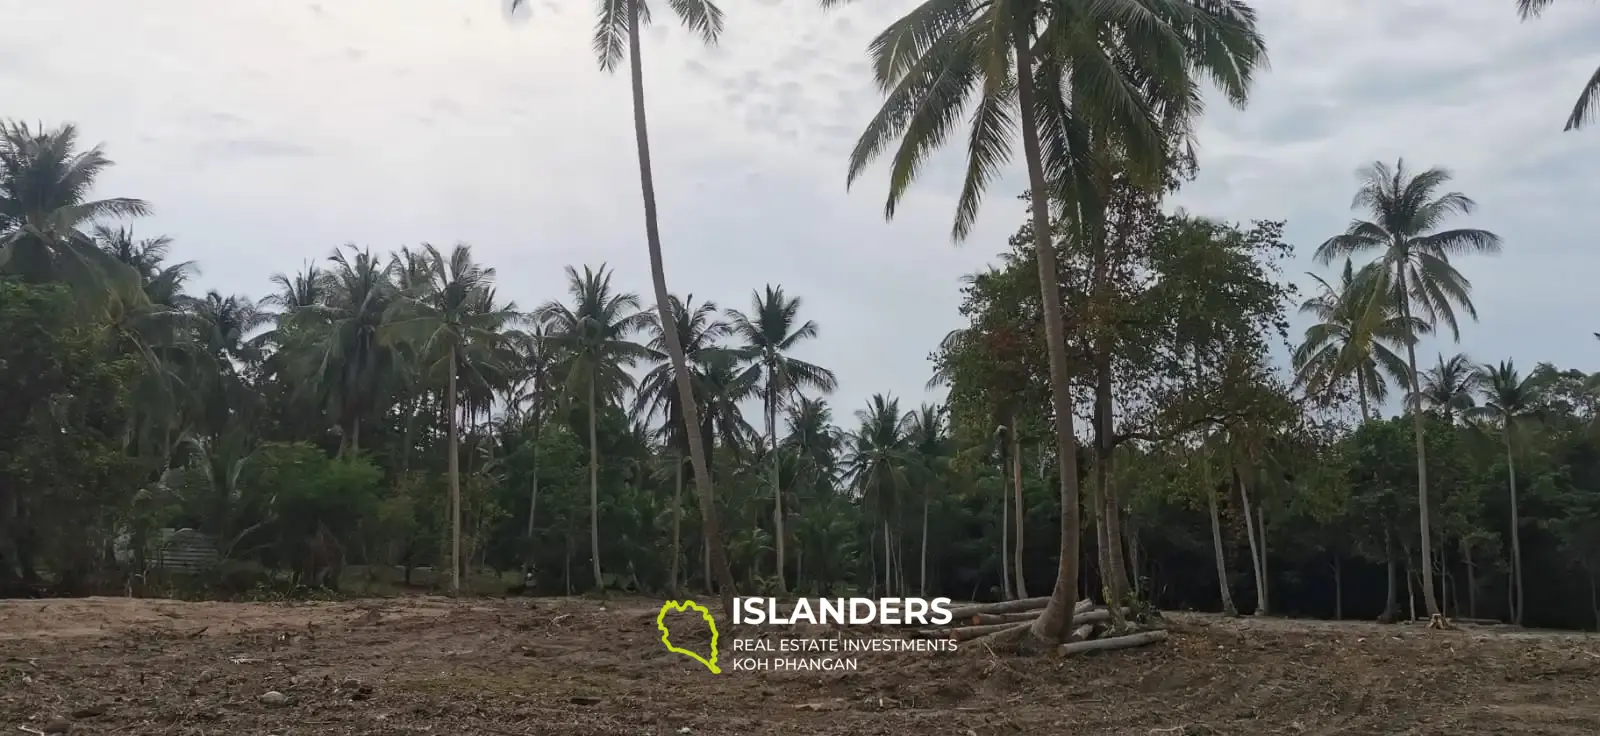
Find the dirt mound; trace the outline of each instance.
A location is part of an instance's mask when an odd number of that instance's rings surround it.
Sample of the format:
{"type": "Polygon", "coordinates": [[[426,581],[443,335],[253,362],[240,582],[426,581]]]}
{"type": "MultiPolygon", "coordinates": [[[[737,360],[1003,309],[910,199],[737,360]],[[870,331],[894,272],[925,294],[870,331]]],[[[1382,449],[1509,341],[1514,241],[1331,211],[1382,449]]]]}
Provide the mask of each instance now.
{"type": "Polygon", "coordinates": [[[1002,657],[966,642],[955,652],[857,651],[833,655],[776,651],[797,636],[863,641],[858,632],[719,631],[720,676],[662,646],[655,621],[661,602],[548,599],[462,602],[416,599],[344,603],[257,605],[118,599],[0,602],[0,731],[72,724],[74,733],[251,734],[390,734],[412,732],[504,734],[873,734],[938,733],[1228,734],[1237,733],[1360,734],[1595,733],[1600,725],[1600,639],[1583,635],[1481,630],[1431,632],[1409,627],[1174,615],[1171,642],[1140,649],[1068,659],[1002,657]],[[854,658],[856,668],[733,670],[737,657],[854,658]],[[734,639],[768,642],[774,652],[732,651],[734,639]]]}

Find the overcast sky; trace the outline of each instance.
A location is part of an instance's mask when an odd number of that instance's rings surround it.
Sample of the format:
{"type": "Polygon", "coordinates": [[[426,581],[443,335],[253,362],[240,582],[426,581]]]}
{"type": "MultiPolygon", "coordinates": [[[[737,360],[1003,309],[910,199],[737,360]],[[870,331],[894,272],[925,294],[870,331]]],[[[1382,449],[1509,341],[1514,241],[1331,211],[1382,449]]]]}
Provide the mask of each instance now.
{"type": "MultiPolygon", "coordinates": [[[[565,293],[561,266],[610,263],[625,290],[649,293],[627,78],[600,73],[589,47],[593,3],[537,0],[527,17],[508,18],[500,0],[151,0],[0,0],[0,113],[55,125],[71,121],[118,162],[97,194],[146,198],[157,210],[135,232],[174,236],[176,257],[200,261],[199,287],[260,297],[272,272],[293,271],[347,241],[384,250],[408,244],[470,242],[481,260],[498,269],[501,292],[527,308],[565,293]]],[[[1200,126],[1201,177],[1175,200],[1195,212],[1230,220],[1283,219],[1309,270],[1309,251],[1346,224],[1358,166],[1376,159],[1450,167],[1482,210],[1462,225],[1490,228],[1506,238],[1506,255],[1458,264],[1473,282],[1482,323],[1466,327],[1460,349],[1482,360],[1508,357],[1595,369],[1600,347],[1589,334],[1600,329],[1600,124],[1573,134],[1559,130],[1584,80],[1600,63],[1600,4],[1559,2],[1538,22],[1519,24],[1511,0],[1259,0],[1258,7],[1272,62],[1245,112],[1214,103],[1200,126]]],[[[880,168],[846,192],[845,153],[878,104],[863,63],[868,39],[914,1],[872,0],[826,15],[804,0],[724,2],[728,25],[720,48],[704,50],[671,24],[663,2],[645,44],[646,82],[669,285],[744,310],[753,290],[772,282],[799,296],[822,335],[799,353],[838,372],[840,421],[877,391],[922,401],[930,349],[958,324],[958,279],[992,259],[1022,219],[1016,176],[997,185],[970,243],[956,247],[947,239],[960,165],[954,147],[930,168],[891,224],[881,217],[886,175],[880,168]]],[[[1425,346],[1426,357],[1459,349],[1446,343],[1425,346]]]]}

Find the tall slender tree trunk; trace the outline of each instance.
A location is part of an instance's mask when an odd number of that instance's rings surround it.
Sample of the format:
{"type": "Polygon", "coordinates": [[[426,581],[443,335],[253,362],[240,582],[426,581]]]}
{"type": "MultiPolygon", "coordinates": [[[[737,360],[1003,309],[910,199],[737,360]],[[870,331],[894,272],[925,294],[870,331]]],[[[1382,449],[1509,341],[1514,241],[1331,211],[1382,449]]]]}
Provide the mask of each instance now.
{"type": "Polygon", "coordinates": [[[1238,610],[1232,597],[1229,582],[1216,487],[1212,480],[1209,458],[1201,455],[1203,481],[1206,489],[1215,564],[1219,587],[1219,592],[1224,614],[1230,616],[1238,616],[1238,610]]]}
{"type": "Polygon", "coordinates": [[[1259,612],[1264,615],[1269,612],[1267,605],[1271,601],[1270,589],[1271,583],[1269,561],[1270,557],[1269,552],[1267,528],[1263,506],[1258,503],[1256,507],[1257,521],[1257,532],[1259,536],[1260,564],[1260,578],[1262,607],[1259,612]]]}
{"type": "Polygon", "coordinates": [[[1050,375],[1051,401],[1057,447],[1057,461],[1060,480],[1061,532],[1058,571],[1049,603],[1030,628],[1034,639],[1059,643],[1071,629],[1079,571],[1079,540],[1081,524],[1077,448],[1072,411],[1071,387],[1067,361],[1064,320],[1058,270],[1038,127],[1031,46],[1032,16],[1013,18],[1012,39],[1016,57],[1018,98],[1024,154],[1028,172],[1032,226],[1039,271],[1050,375]]]}
{"type": "Polygon", "coordinates": [[[891,540],[890,526],[886,516],[882,523],[883,539],[883,568],[885,591],[886,596],[894,596],[892,569],[891,540]]]}
{"type": "Polygon", "coordinates": [[[927,591],[928,549],[929,511],[931,493],[924,489],[924,501],[922,513],[920,563],[919,596],[926,597],[927,591]]]}
{"type": "Polygon", "coordinates": [[[1256,525],[1249,496],[1250,483],[1246,478],[1249,473],[1241,473],[1235,470],[1235,479],[1238,484],[1241,502],[1241,513],[1245,521],[1255,581],[1257,604],[1253,615],[1262,616],[1269,615],[1267,594],[1262,557],[1263,552],[1257,536],[1256,525]]]}
{"type": "Polygon", "coordinates": [[[1478,618],[1477,593],[1477,586],[1475,572],[1475,562],[1473,558],[1471,545],[1464,537],[1461,542],[1461,548],[1467,580],[1467,603],[1468,617],[1478,618]]]}
{"type": "Polygon", "coordinates": [[[458,443],[459,439],[457,400],[457,349],[452,345],[448,358],[447,401],[448,409],[448,449],[447,468],[452,519],[452,594],[459,597],[461,589],[461,528],[462,524],[458,443]]]}
{"type": "MultiPolygon", "coordinates": [[[[664,326],[674,324],[666,281],[650,156],[642,74],[642,62],[638,2],[629,1],[629,63],[635,132],[651,275],[658,316],[664,326]]],[[[712,478],[704,450],[699,443],[690,442],[690,452],[711,566],[717,577],[725,615],[732,617],[736,587],[726,554],[726,550],[715,505],[712,478]]],[[[667,329],[663,332],[672,365],[687,434],[694,436],[699,426],[699,413],[682,344],[675,330],[667,329]]]]}
{"type": "Polygon", "coordinates": [[[1508,483],[1510,506],[1510,518],[1512,550],[1512,579],[1515,591],[1512,624],[1522,626],[1524,615],[1524,583],[1522,558],[1520,544],[1520,522],[1518,496],[1511,435],[1512,421],[1508,417],[1504,423],[1503,433],[1505,438],[1506,457],[1508,470],[1508,483]]]}
{"type": "Polygon", "coordinates": [[[1342,579],[1342,556],[1335,554],[1332,565],[1333,567],[1333,577],[1335,596],[1335,620],[1340,622],[1343,618],[1343,598],[1342,594],[1343,590],[1342,579]]]}
{"type": "Polygon", "coordinates": [[[1011,445],[1011,473],[1013,481],[1014,502],[1013,507],[1015,532],[1013,537],[1012,556],[1012,570],[1015,580],[1014,591],[1020,599],[1028,597],[1026,581],[1024,546],[1025,511],[1023,488],[1021,445],[1016,429],[1016,420],[1013,415],[1008,432],[1008,439],[1011,445]]]}
{"type": "Polygon", "coordinates": [[[536,514],[539,491],[540,452],[539,447],[540,430],[538,424],[542,420],[536,409],[533,416],[535,424],[531,440],[531,470],[530,507],[527,520],[526,535],[526,553],[525,572],[532,571],[536,554],[534,538],[536,514]]]}
{"type": "Polygon", "coordinates": [[[680,579],[681,557],[682,495],[684,480],[683,466],[684,458],[679,455],[675,460],[675,483],[673,505],[673,523],[672,556],[670,567],[670,589],[676,596],[680,589],[679,583],[680,579]]]}
{"type": "Polygon", "coordinates": [[[776,561],[776,572],[779,594],[787,592],[785,572],[786,554],[785,537],[785,518],[780,473],[781,467],[776,430],[777,422],[776,418],[777,408],[776,386],[770,386],[765,408],[767,429],[771,454],[772,487],[774,503],[773,515],[776,561]]]}
{"type": "Polygon", "coordinates": [[[593,586],[596,591],[604,591],[603,573],[600,559],[598,487],[597,394],[595,387],[595,377],[591,376],[587,390],[588,402],[589,477],[590,489],[590,528],[593,586]]]}
{"type": "Polygon", "coordinates": [[[1011,573],[1009,536],[1011,523],[1010,511],[1012,490],[1008,487],[1010,483],[1007,470],[1009,460],[1003,460],[1001,470],[1002,493],[1001,526],[1002,537],[999,553],[1001,567],[1002,597],[1007,600],[1015,599],[1013,580],[1011,573]]]}
{"type": "Polygon", "coordinates": [[[1393,540],[1392,533],[1386,530],[1384,540],[1385,558],[1387,575],[1385,608],[1378,620],[1383,623],[1393,623],[1398,616],[1398,578],[1397,561],[1393,551],[1393,540]]]}
{"type": "MultiPolygon", "coordinates": [[[[1413,418],[1418,477],[1419,526],[1421,541],[1421,558],[1426,561],[1432,560],[1431,517],[1427,479],[1424,412],[1414,408],[1412,412],[1413,418]]],[[[1433,618],[1441,614],[1435,594],[1432,567],[1429,563],[1422,565],[1421,574],[1425,606],[1431,622],[1433,618]]],[[[1396,270],[1398,292],[1401,296],[1400,303],[1403,321],[1409,325],[1412,317],[1407,281],[1406,267],[1410,259],[1404,259],[1396,270]]],[[[1418,377],[1414,334],[1406,341],[1407,346],[1409,374],[1407,378],[1411,396],[1420,393],[1418,377]]]]}

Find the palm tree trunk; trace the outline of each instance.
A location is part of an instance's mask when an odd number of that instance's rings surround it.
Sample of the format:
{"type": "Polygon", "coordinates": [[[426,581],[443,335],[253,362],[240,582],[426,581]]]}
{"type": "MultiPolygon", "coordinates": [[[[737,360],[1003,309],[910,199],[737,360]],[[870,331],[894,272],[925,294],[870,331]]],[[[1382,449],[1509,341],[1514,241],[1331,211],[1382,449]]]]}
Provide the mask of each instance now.
{"type": "Polygon", "coordinates": [[[1215,563],[1223,612],[1228,616],[1238,616],[1238,610],[1232,597],[1229,583],[1216,488],[1212,481],[1209,458],[1201,457],[1203,480],[1206,489],[1215,563]]]}
{"type": "Polygon", "coordinates": [[[604,584],[600,559],[598,489],[597,409],[596,402],[595,377],[591,376],[587,390],[588,409],[589,470],[590,492],[590,517],[591,559],[594,591],[604,591],[604,584]]]}
{"type": "Polygon", "coordinates": [[[883,565],[885,596],[894,596],[893,586],[890,526],[886,516],[882,523],[883,531],[883,550],[884,554],[883,565]]]}
{"type": "MultiPolygon", "coordinates": [[[[664,261],[658,223],[644,96],[638,2],[629,2],[629,63],[635,132],[651,274],[658,316],[664,326],[674,324],[664,270],[664,261]]],[[[715,504],[712,479],[704,450],[699,443],[690,442],[690,451],[710,565],[716,574],[725,615],[732,617],[736,587],[728,560],[715,504]]],[[[664,335],[668,353],[673,366],[684,422],[689,436],[695,436],[699,426],[699,413],[684,352],[675,330],[665,328],[664,335]]]]}
{"type": "Polygon", "coordinates": [[[526,553],[525,572],[532,569],[535,556],[534,537],[536,513],[539,490],[539,475],[540,465],[539,438],[540,432],[538,427],[539,415],[536,411],[533,420],[535,424],[531,440],[531,472],[530,507],[527,521],[526,534],[526,553]]]}
{"type": "Polygon", "coordinates": [[[781,468],[776,431],[776,422],[777,403],[776,394],[770,386],[766,403],[766,419],[770,450],[772,454],[772,485],[774,504],[773,514],[776,561],[776,577],[779,594],[785,593],[787,589],[785,575],[785,521],[780,473],[781,468]]]}
{"type": "MultiPolygon", "coordinates": [[[[1415,407],[1412,412],[1413,418],[1418,477],[1419,524],[1421,541],[1421,556],[1423,560],[1432,560],[1431,517],[1427,479],[1424,413],[1415,407]]],[[[1425,604],[1430,620],[1440,613],[1434,590],[1432,567],[1430,563],[1422,566],[1421,573],[1425,604]]],[[[1397,270],[1397,284],[1403,321],[1410,326],[1412,317],[1407,288],[1405,267],[1410,263],[1404,259],[1397,270]]],[[[1407,342],[1410,395],[1415,396],[1420,392],[1418,377],[1414,334],[1407,342]]]]}
{"type": "Polygon", "coordinates": [[[926,597],[927,592],[928,550],[928,541],[930,494],[925,488],[921,530],[919,596],[926,597]]]}
{"type": "Polygon", "coordinates": [[[1384,539],[1385,559],[1387,576],[1386,581],[1386,599],[1384,612],[1379,616],[1379,621],[1383,623],[1393,623],[1398,615],[1398,578],[1397,563],[1393,550],[1393,542],[1392,533],[1386,530],[1384,539]]]}
{"type": "Polygon", "coordinates": [[[447,467],[452,518],[452,594],[459,597],[461,589],[461,503],[459,469],[457,398],[457,358],[456,349],[452,345],[448,359],[447,400],[448,408],[448,429],[449,433],[447,467]]]}
{"type": "Polygon", "coordinates": [[[1511,440],[1511,423],[1508,417],[1505,422],[1504,428],[1510,504],[1512,555],[1512,579],[1515,591],[1514,604],[1512,612],[1512,624],[1521,626],[1524,615],[1524,587],[1522,559],[1520,545],[1520,523],[1518,497],[1513,452],[1511,440]]]}
{"type": "Polygon", "coordinates": [[[1335,594],[1335,620],[1340,622],[1343,618],[1342,573],[1342,559],[1340,555],[1335,554],[1333,561],[1333,578],[1335,594]]]}
{"type": "Polygon", "coordinates": [[[676,596],[680,589],[679,585],[681,556],[682,494],[684,479],[683,474],[684,459],[681,455],[675,458],[675,483],[673,505],[673,524],[672,557],[670,565],[670,591],[676,596]]]}
{"type": "Polygon", "coordinates": [[[1467,580],[1467,602],[1468,617],[1477,618],[1477,601],[1476,597],[1477,587],[1475,572],[1475,564],[1472,554],[1472,548],[1469,542],[1463,537],[1461,548],[1467,580]]]}
{"type": "Polygon", "coordinates": [[[1021,449],[1020,440],[1016,431],[1016,421],[1014,416],[1011,420],[1008,436],[1011,446],[1011,457],[1014,498],[1013,510],[1015,530],[1012,549],[1012,571],[1015,578],[1015,592],[1019,598],[1028,598],[1024,560],[1024,538],[1025,516],[1023,489],[1021,449]]]}
{"type": "Polygon", "coordinates": [[[1020,123],[1029,183],[1032,227],[1040,277],[1042,304],[1048,350],[1052,410],[1056,435],[1061,504],[1060,552],[1057,575],[1048,605],[1030,629],[1035,639],[1059,643],[1071,629],[1079,571],[1079,539],[1081,523],[1076,437],[1074,432],[1071,393],[1057,261],[1054,247],[1038,127],[1031,48],[1032,15],[1018,15],[1012,32],[1016,61],[1020,123]]]}
{"type": "Polygon", "coordinates": [[[1369,400],[1367,395],[1366,384],[1358,372],[1356,375],[1356,382],[1358,390],[1358,398],[1360,413],[1360,420],[1358,424],[1365,423],[1371,415],[1370,413],[1369,400]]]}

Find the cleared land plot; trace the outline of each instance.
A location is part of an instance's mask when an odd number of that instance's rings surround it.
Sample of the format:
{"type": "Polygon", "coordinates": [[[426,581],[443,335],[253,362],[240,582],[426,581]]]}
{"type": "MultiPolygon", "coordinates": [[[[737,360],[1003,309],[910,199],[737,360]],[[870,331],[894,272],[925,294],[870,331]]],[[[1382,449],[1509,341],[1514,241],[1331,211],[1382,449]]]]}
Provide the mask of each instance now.
{"type": "MultiPolygon", "coordinates": [[[[71,725],[75,734],[570,734],[1020,734],[1600,734],[1600,636],[1475,628],[1433,633],[1419,627],[1170,614],[1173,638],[1164,645],[1070,659],[997,657],[977,645],[952,653],[865,653],[856,672],[710,672],[662,648],[654,623],[660,600],[513,599],[454,602],[437,598],[400,598],[337,603],[241,604],[95,598],[0,602],[0,733],[71,725]],[[283,694],[283,702],[262,702],[268,690],[283,694]]],[[[751,632],[722,632],[724,663],[729,662],[728,640],[751,632]]]]}

